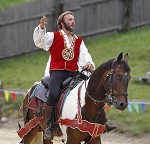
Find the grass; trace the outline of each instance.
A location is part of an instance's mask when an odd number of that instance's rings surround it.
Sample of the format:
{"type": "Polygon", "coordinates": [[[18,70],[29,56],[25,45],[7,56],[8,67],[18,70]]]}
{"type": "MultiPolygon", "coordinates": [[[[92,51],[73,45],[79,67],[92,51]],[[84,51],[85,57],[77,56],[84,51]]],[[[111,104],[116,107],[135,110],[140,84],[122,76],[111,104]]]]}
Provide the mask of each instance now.
{"type": "MultiPolygon", "coordinates": [[[[97,67],[102,63],[112,58],[116,58],[120,52],[124,52],[124,54],[129,53],[129,64],[131,68],[131,76],[135,75],[144,76],[146,75],[146,72],[150,71],[150,47],[149,43],[150,33],[150,28],[148,25],[147,27],[136,29],[127,33],[114,34],[87,40],[85,42],[90,52],[97,67]]],[[[40,80],[43,76],[48,57],[48,53],[43,51],[38,51],[33,53],[13,58],[2,60],[0,60],[0,78],[4,84],[4,89],[14,89],[25,90],[29,89],[34,82],[40,80]]],[[[107,113],[107,117],[111,120],[118,125],[119,132],[128,132],[133,135],[138,135],[150,132],[150,125],[149,121],[150,117],[149,113],[150,109],[150,105],[146,105],[146,112],[142,113],[139,105],[140,113],[136,113],[135,109],[133,107],[133,111],[134,112],[130,113],[127,108],[124,112],[121,112],[112,107],[110,109],[107,113]]],[[[149,86],[150,84],[141,82],[134,79],[132,79],[129,85],[128,94],[129,92],[128,100],[144,100],[148,101],[150,98],[150,90],[149,86]]],[[[14,109],[20,104],[23,97],[17,97],[17,102],[15,105],[10,98],[9,103],[5,103],[5,107],[10,106],[12,110],[12,104],[14,109]]]]}
{"type": "Polygon", "coordinates": [[[2,8],[14,6],[19,5],[33,1],[34,0],[0,0],[0,8],[2,8]]]}
{"type": "Polygon", "coordinates": [[[33,83],[34,82],[39,80],[43,77],[44,73],[45,66],[47,62],[49,56],[48,53],[47,53],[43,51],[33,53],[17,57],[5,60],[1,60],[0,63],[0,69],[1,69],[0,73],[0,77],[2,81],[5,81],[4,85],[5,85],[4,87],[8,89],[14,89],[12,88],[18,89],[25,90],[29,88],[33,83]],[[5,84],[6,82],[6,86],[5,84]]]}

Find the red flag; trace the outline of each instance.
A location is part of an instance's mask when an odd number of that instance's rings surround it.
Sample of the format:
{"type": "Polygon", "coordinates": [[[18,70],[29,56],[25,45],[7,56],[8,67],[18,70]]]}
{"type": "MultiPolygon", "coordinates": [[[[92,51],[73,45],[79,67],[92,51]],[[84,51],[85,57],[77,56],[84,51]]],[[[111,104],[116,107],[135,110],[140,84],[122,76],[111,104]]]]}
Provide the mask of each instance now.
{"type": "Polygon", "coordinates": [[[14,102],[16,102],[16,97],[17,99],[16,93],[11,93],[13,101],[14,102]]]}
{"type": "Polygon", "coordinates": [[[105,105],[105,111],[107,112],[109,109],[109,107],[106,103],[105,105]]]}

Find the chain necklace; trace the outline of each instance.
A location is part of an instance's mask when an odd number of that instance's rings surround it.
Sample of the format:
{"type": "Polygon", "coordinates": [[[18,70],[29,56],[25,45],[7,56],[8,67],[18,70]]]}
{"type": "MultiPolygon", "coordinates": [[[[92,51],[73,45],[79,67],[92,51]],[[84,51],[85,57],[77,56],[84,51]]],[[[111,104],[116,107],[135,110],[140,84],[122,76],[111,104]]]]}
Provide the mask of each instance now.
{"type": "Polygon", "coordinates": [[[74,57],[75,53],[74,55],[74,47],[76,39],[75,35],[73,35],[73,38],[70,48],[67,47],[67,43],[65,38],[62,32],[60,31],[59,31],[62,36],[64,40],[64,48],[62,52],[62,56],[64,60],[69,61],[71,61],[74,57]]]}

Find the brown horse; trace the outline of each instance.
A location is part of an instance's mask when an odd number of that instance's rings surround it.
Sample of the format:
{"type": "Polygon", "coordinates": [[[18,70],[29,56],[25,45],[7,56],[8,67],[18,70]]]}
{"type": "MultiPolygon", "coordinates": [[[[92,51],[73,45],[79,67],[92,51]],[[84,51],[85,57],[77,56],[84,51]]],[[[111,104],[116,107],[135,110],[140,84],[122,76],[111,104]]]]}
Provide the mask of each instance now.
{"type": "MultiPolygon", "coordinates": [[[[95,144],[101,144],[101,140],[100,135],[105,132],[106,128],[104,127],[106,122],[104,109],[105,103],[112,104],[114,105],[116,109],[124,111],[128,104],[127,95],[128,95],[127,91],[128,85],[130,78],[130,69],[128,65],[128,54],[126,54],[123,59],[123,54],[121,53],[116,59],[112,59],[104,63],[97,68],[91,75],[87,81],[81,81],[70,93],[66,98],[61,109],[62,109],[57,122],[59,123],[61,130],[63,134],[63,138],[61,139],[62,143],[69,144],[78,144],[82,143],[95,144]]],[[[39,114],[43,115],[42,113],[38,113],[34,110],[29,108],[29,97],[34,91],[36,86],[35,84],[29,92],[24,100],[23,105],[24,111],[24,120],[25,124],[32,120],[34,117],[39,118],[37,124],[33,128],[29,128],[30,131],[23,137],[24,144],[30,144],[37,132],[42,131],[45,127],[45,122],[44,118],[40,118],[39,114]]],[[[43,144],[51,144],[52,142],[45,140],[43,138],[43,144]]],[[[43,112],[42,106],[40,106],[43,112]]],[[[36,103],[39,105],[39,102],[36,103]]],[[[43,105],[45,104],[40,104],[43,105]]]]}

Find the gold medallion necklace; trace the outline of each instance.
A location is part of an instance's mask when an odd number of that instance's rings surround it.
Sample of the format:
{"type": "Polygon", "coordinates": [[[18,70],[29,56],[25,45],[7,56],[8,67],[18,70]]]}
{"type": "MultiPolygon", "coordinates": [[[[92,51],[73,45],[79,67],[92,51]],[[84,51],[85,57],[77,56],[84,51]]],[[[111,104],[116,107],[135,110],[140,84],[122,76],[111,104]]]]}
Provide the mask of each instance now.
{"type": "Polygon", "coordinates": [[[76,39],[75,35],[73,35],[73,38],[70,48],[67,47],[67,43],[65,38],[62,32],[60,30],[60,34],[63,36],[64,42],[64,48],[62,52],[62,56],[64,60],[69,61],[71,61],[74,57],[75,53],[74,55],[74,47],[76,39]]]}

